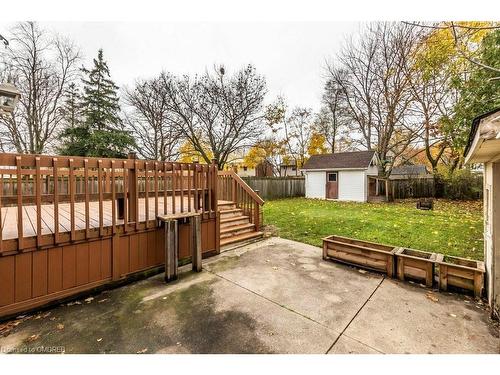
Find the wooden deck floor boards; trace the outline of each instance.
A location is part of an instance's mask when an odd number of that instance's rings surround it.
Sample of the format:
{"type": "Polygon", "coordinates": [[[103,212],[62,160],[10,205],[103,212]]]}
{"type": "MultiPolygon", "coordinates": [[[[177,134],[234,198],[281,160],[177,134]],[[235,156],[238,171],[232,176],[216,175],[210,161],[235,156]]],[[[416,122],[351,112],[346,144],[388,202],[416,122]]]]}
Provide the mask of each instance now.
{"type": "MultiPolygon", "coordinates": [[[[3,240],[14,239],[18,238],[18,231],[17,224],[18,214],[17,207],[2,207],[2,219],[1,227],[3,240]]],[[[27,205],[23,207],[23,236],[26,237],[36,236],[37,230],[37,209],[36,205],[27,205]]],[[[43,204],[41,207],[41,218],[42,234],[52,234],[55,232],[54,207],[52,204],[43,204]]],[[[62,233],[71,231],[71,205],[68,203],[59,203],[58,217],[59,219],[59,232],[62,233]]],[[[86,227],[85,210],[85,202],[78,202],[74,204],[75,216],[75,230],[84,230],[86,227]]],[[[99,216],[99,201],[89,202],[89,229],[99,228],[100,223],[99,216]]],[[[180,211],[181,205],[181,197],[176,197],[175,202],[176,212],[194,212],[194,198],[189,199],[187,196],[183,196],[183,205],[184,210],[180,211]]],[[[108,227],[112,225],[112,200],[103,201],[103,218],[102,216],[103,227],[108,227]]],[[[164,213],[164,204],[163,197],[158,197],[158,215],[170,214],[173,212],[172,207],[172,197],[167,197],[167,209],[164,213]]],[[[145,198],[140,198],[138,207],[139,215],[139,222],[146,222],[146,205],[145,198]]],[[[155,208],[155,198],[150,196],[148,204],[148,219],[153,221],[156,217],[155,208]]],[[[116,218],[116,225],[123,224],[125,220],[116,218]]],[[[118,209],[116,206],[116,214],[118,214],[118,209]]]]}

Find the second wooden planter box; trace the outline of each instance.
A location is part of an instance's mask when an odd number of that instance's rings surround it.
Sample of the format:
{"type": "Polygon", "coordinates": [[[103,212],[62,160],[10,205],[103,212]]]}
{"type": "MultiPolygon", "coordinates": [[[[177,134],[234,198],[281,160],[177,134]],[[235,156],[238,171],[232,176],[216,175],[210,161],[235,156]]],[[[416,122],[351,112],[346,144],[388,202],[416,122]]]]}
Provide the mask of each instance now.
{"type": "Polygon", "coordinates": [[[323,259],[332,259],[346,263],[386,273],[390,277],[394,277],[394,256],[395,248],[390,246],[371,242],[358,240],[340,236],[333,235],[323,239],[323,259]]]}
{"type": "Polygon", "coordinates": [[[435,253],[431,253],[407,248],[398,248],[396,252],[397,272],[398,279],[405,280],[406,278],[413,279],[424,282],[427,287],[432,287],[433,283],[434,268],[435,262],[437,257],[435,253]]]}
{"type": "Polygon", "coordinates": [[[446,291],[450,285],[451,286],[469,290],[474,292],[475,297],[480,297],[483,289],[485,268],[483,262],[458,257],[438,255],[438,256],[437,263],[439,266],[439,290],[446,291]]]}

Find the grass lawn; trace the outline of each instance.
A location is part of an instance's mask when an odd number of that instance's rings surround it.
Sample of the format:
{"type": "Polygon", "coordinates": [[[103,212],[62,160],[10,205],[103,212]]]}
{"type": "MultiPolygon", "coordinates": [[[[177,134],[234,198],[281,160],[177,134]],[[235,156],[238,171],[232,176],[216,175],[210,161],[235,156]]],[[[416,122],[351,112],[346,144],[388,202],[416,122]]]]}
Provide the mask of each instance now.
{"type": "Polygon", "coordinates": [[[274,226],[279,236],[321,247],[323,237],[334,234],[393,245],[438,252],[446,254],[481,260],[483,259],[483,214],[481,201],[457,201],[435,200],[434,211],[417,210],[413,200],[394,203],[368,203],[338,202],[300,198],[266,201],[263,208],[264,224],[274,226]]]}

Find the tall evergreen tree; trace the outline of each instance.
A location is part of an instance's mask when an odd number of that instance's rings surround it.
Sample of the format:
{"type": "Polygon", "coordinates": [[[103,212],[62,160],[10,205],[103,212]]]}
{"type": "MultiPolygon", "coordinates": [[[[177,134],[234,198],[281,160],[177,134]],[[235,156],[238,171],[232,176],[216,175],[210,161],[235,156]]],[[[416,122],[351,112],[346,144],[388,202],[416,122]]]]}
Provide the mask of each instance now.
{"type": "Polygon", "coordinates": [[[80,92],[76,84],[72,82],[65,91],[65,96],[61,111],[62,120],[64,128],[61,137],[64,139],[63,144],[59,149],[59,153],[68,154],[67,150],[64,149],[64,146],[74,144],[75,138],[74,129],[81,125],[81,97],[80,92]]]}
{"type": "Polygon", "coordinates": [[[127,151],[133,148],[135,144],[134,139],[129,132],[125,130],[119,116],[120,107],[117,92],[118,88],[111,79],[108,66],[103,57],[103,51],[100,49],[91,69],[81,68],[86,77],[83,80],[83,95],[81,101],[82,122],[74,127],[68,127],[63,134],[63,143],[60,150],[62,154],[85,156],[120,157],[125,157],[127,151]]]}

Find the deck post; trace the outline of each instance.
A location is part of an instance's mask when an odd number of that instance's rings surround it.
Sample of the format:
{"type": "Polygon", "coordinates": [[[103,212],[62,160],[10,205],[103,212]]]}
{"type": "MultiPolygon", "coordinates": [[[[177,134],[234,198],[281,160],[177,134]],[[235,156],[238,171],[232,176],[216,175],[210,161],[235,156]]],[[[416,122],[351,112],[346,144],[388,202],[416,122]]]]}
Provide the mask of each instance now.
{"type": "Polygon", "coordinates": [[[178,220],[168,220],[164,222],[165,238],[165,281],[168,282],[178,279],[178,220]]]}
{"type": "MultiPolygon", "coordinates": [[[[236,181],[234,177],[232,177],[231,180],[231,193],[232,198],[231,198],[234,203],[238,203],[237,200],[237,185],[236,181]]],[[[237,174],[237,167],[235,166],[233,166],[233,168],[232,172],[235,174],[237,174]]]]}
{"type": "Polygon", "coordinates": [[[193,161],[194,167],[193,178],[194,198],[194,208],[195,212],[198,212],[200,208],[199,195],[199,184],[198,186],[199,181],[198,166],[199,168],[198,161],[193,161]]]}
{"type": "Polygon", "coordinates": [[[202,271],[202,261],[201,238],[201,217],[198,215],[190,217],[190,226],[192,246],[191,245],[192,261],[192,270],[198,272],[202,271]]]}
{"type": "Polygon", "coordinates": [[[216,158],[212,159],[212,168],[213,166],[212,172],[212,176],[213,180],[212,185],[212,202],[213,210],[215,213],[215,217],[217,216],[218,208],[218,168],[216,158]]]}
{"type": "MultiPolygon", "coordinates": [[[[132,162],[132,168],[128,170],[128,215],[129,219],[128,222],[136,222],[137,204],[137,177],[136,164],[132,162]]],[[[136,152],[132,152],[128,154],[128,158],[133,160],[137,159],[136,152]]],[[[124,198],[127,199],[127,197],[124,198]]]]}

